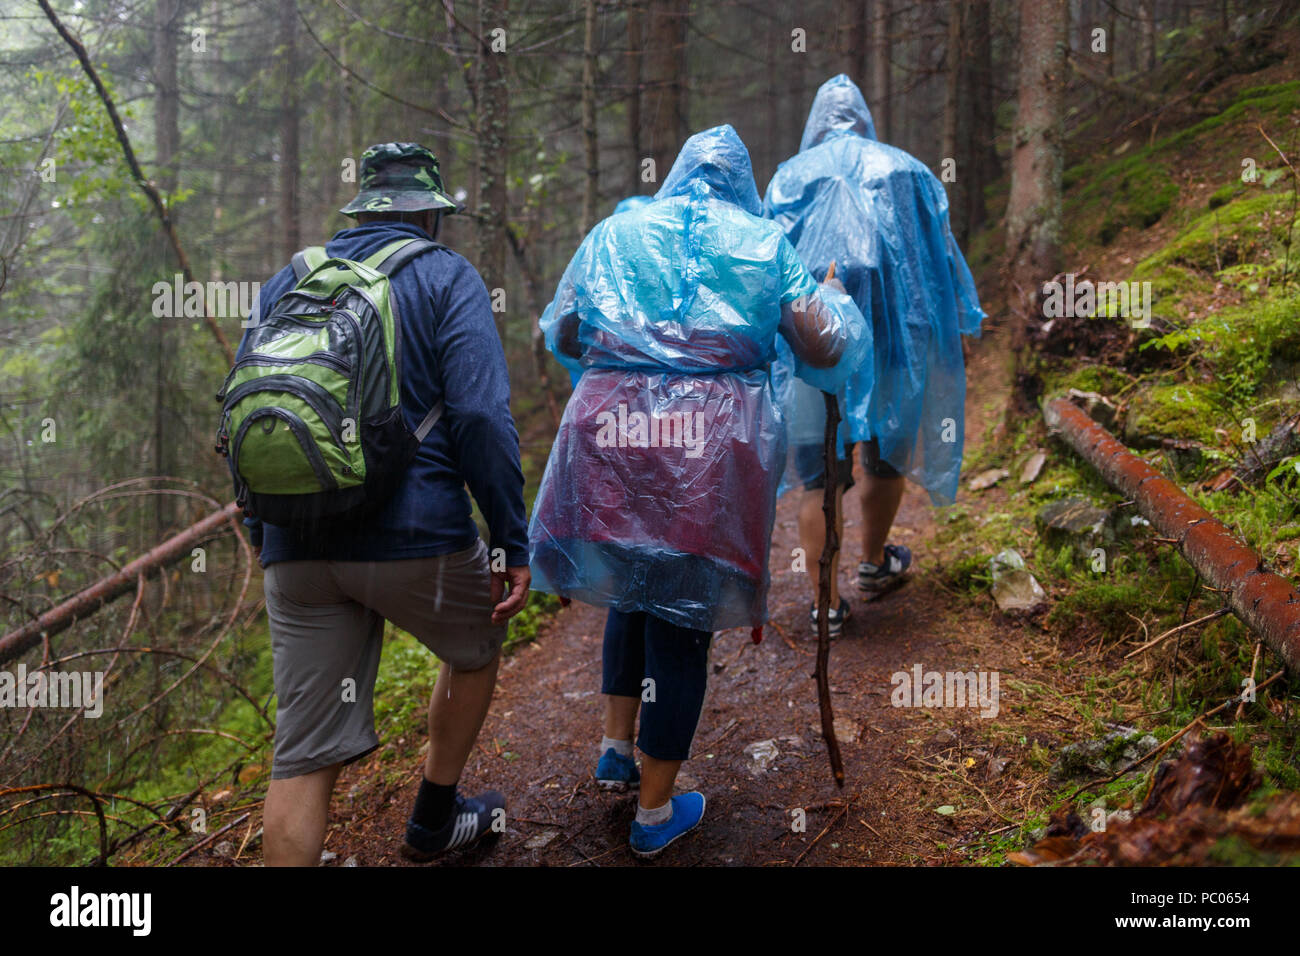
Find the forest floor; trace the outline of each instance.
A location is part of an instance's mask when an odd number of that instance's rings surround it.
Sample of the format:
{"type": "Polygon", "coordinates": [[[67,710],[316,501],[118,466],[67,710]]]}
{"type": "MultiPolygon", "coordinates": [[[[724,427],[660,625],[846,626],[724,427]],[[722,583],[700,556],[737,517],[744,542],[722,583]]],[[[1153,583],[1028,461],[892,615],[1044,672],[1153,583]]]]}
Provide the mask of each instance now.
{"type": "MultiPolygon", "coordinates": [[[[937,520],[923,492],[909,485],[893,538],[914,550],[916,571],[909,584],[869,604],[855,599],[860,507],[855,494],[846,495],[846,549],[839,577],[854,610],[830,656],[832,694],[846,770],[845,787],[835,788],[821,735],[814,672],[816,637],[808,622],[809,592],[806,577],[789,569],[791,550],[798,545],[793,494],[779,502],[772,551],[771,619],[759,646],[742,630],[720,632],[712,645],[710,684],[691,759],[683,767],[678,787],[703,791],[709,800],[703,826],[660,858],[666,865],[831,865],[960,863],[988,850],[989,834],[1012,831],[1043,801],[1024,752],[1056,743],[1062,719],[1046,707],[1008,722],[1008,704],[1020,695],[1006,683],[1013,674],[1038,682],[1042,635],[946,589],[928,551],[937,520]],[[973,709],[891,707],[892,673],[922,671],[1000,671],[1002,712],[990,722],[973,709]],[[778,753],[763,767],[745,748],[761,741],[772,741],[778,753]]],[[[636,862],[626,843],[637,797],[604,793],[594,785],[593,772],[601,730],[599,685],[604,610],[574,603],[504,662],[493,706],[461,782],[467,791],[496,787],[508,796],[507,831],[498,839],[442,861],[445,865],[624,865],[636,862]]],[[[402,779],[385,778],[377,755],[343,771],[325,849],[359,865],[407,865],[396,851],[417,786],[418,766],[402,779]]],[[[975,444],[995,425],[1010,386],[1006,354],[995,333],[972,349],[967,417],[968,441],[975,444]]],[[[418,755],[406,752],[388,766],[414,765],[418,755]]]]}

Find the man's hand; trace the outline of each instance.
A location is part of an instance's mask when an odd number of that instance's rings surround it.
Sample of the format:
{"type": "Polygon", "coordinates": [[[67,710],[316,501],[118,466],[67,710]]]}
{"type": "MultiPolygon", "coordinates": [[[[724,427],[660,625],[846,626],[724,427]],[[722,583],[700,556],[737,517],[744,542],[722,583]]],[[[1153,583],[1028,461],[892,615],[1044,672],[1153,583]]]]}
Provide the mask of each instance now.
{"type": "Polygon", "coordinates": [[[490,593],[494,607],[491,619],[493,624],[503,624],[520,611],[525,605],[531,580],[531,574],[528,565],[507,568],[504,572],[493,572],[490,593]],[[508,594],[501,600],[508,586],[508,594]]]}

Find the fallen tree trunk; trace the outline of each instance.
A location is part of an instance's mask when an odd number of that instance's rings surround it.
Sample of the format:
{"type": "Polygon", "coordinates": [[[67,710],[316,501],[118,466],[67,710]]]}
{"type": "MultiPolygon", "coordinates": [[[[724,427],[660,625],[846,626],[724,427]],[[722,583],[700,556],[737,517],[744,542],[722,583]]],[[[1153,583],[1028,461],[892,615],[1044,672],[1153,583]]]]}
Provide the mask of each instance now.
{"type": "Polygon", "coordinates": [[[160,544],[112,575],[106,577],[47,611],[31,622],[0,637],[0,664],[25,652],[46,637],[59,633],[122,595],[135,589],[138,578],[189,556],[193,547],[215,534],[225,523],[233,523],[242,512],[240,506],[233,502],[160,544]]]}
{"type": "Polygon", "coordinates": [[[1268,570],[1261,557],[1235,537],[1231,531],[1148,463],[1137,456],[1066,399],[1058,398],[1046,404],[1043,415],[1050,429],[1056,433],[1097,470],[1107,482],[1133,500],[1139,510],[1163,536],[1175,540],[1181,553],[1206,582],[1224,593],[1229,609],[1279,656],[1292,673],[1300,672],[1300,595],[1290,581],[1268,570]]]}

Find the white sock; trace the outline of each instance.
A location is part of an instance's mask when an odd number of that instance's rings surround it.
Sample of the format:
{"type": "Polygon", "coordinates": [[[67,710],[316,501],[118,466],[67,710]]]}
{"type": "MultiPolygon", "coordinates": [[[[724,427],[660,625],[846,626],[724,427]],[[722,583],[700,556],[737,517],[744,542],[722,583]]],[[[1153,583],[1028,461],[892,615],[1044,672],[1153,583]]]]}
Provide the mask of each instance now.
{"type": "Polygon", "coordinates": [[[662,806],[652,809],[647,809],[639,804],[635,818],[637,822],[644,826],[662,824],[668,821],[673,815],[671,799],[662,806]]]}
{"type": "Polygon", "coordinates": [[[631,740],[618,740],[603,736],[600,748],[600,754],[603,755],[607,750],[612,748],[619,754],[630,759],[633,755],[633,745],[631,740]]]}

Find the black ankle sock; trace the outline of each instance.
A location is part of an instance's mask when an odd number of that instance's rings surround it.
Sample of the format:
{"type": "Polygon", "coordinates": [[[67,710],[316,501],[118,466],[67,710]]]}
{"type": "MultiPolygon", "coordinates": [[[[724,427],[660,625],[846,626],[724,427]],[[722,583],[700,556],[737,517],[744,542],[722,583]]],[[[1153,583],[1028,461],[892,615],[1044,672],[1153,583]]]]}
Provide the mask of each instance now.
{"type": "Polygon", "coordinates": [[[426,829],[436,830],[444,826],[451,816],[454,805],[456,792],[456,784],[442,785],[434,783],[422,777],[412,814],[413,821],[426,829]]]}

